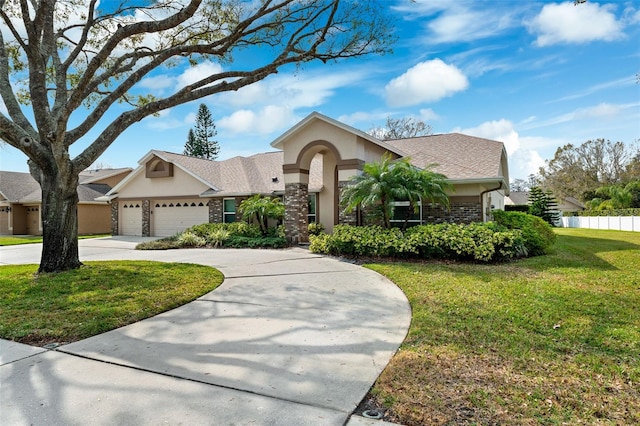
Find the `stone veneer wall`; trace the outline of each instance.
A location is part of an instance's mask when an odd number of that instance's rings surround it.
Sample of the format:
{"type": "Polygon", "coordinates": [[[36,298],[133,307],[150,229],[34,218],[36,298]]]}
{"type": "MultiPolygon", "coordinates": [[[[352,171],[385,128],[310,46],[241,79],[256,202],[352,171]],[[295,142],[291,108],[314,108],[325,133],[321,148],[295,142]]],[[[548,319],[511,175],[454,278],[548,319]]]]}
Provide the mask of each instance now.
{"type": "Polygon", "coordinates": [[[146,199],[142,201],[142,236],[147,237],[151,236],[150,227],[150,218],[151,220],[150,207],[151,205],[150,200],[146,199]]]}
{"type": "MultiPolygon", "coordinates": [[[[337,206],[338,210],[338,223],[343,224],[355,226],[358,224],[358,220],[359,209],[355,209],[349,213],[345,213],[342,205],[337,206]]],[[[345,186],[349,185],[350,181],[338,181],[338,191],[341,195],[345,186]]]]}
{"type": "Polygon", "coordinates": [[[119,214],[118,209],[119,205],[117,201],[115,201],[111,203],[111,229],[112,235],[119,235],[119,214]]]}
{"type": "Polygon", "coordinates": [[[285,231],[285,235],[288,241],[293,243],[308,242],[308,184],[298,183],[286,183],[285,188],[284,200],[285,208],[285,216],[284,221],[285,231]]]}
{"type": "Polygon", "coordinates": [[[223,198],[213,198],[209,200],[209,223],[222,223],[223,205],[223,198]]]}

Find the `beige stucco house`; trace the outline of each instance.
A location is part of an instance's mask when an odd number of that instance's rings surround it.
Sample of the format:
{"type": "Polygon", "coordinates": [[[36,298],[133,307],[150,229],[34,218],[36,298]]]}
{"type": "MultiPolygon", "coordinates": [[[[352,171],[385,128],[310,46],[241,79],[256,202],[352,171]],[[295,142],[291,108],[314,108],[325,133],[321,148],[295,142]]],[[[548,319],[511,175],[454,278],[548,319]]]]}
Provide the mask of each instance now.
{"type": "Polygon", "coordinates": [[[364,218],[358,211],[346,216],[339,205],[340,188],[347,184],[351,177],[360,173],[365,163],[379,160],[385,152],[396,158],[409,157],[418,168],[436,164],[434,170],[447,176],[454,189],[450,195],[451,207],[449,212],[438,206],[424,205],[416,222],[456,221],[461,222],[487,221],[493,208],[503,208],[509,180],[506,150],[501,142],[457,134],[438,135],[391,141],[381,141],[363,132],[318,113],[314,112],[272,142],[271,146],[279,151],[258,154],[248,157],[236,157],[222,161],[211,161],[153,149],[139,161],[139,166],[100,199],[111,202],[112,234],[154,236],[169,236],[199,223],[235,221],[240,201],[254,194],[282,196],[286,211],[284,223],[287,237],[294,242],[306,241],[308,222],[320,222],[329,231],[338,223],[361,224],[364,218]]]}
{"type": "MultiPolygon", "coordinates": [[[[29,173],[0,171],[0,235],[42,235],[41,205],[42,197],[40,186],[29,173]]],[[[105,194],[122,179],[131,172],[132,168],[122,168],[118,169],[86,170],[79,175],[80,183],[77,190],[79,199],[78,212],[78,234],[98,234],[111,232],[111,224],[110,205],[105,201],[96,200],[105,194]]]]}

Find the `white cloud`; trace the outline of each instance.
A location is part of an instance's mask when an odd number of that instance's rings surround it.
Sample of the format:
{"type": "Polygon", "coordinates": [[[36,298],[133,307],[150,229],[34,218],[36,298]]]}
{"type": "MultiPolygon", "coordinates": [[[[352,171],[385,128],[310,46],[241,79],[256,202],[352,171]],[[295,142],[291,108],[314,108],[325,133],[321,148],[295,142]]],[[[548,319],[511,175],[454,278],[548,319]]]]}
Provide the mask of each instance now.
{"type": "Polygon", "coordinates": [[[509,157],[509,170],[510,180],[518,179],[524,179],[530,175],[539,173],[539,168],[545,166],[545,161],[536,150],[521,149],[509,157]]]}
{"type": "Polygon", "coordinates": [[[169,76],[163,75],[158,75],[160,76],[148,77],[142,80],[138,84],[138,86],[148,89],[160,91],[173,87],[176,83],[175,78],[169,76]]]}
{"type": "Polygon", "coordinates": [[[238,107],[252,107],[276,104],[286,106],[292,109],[315,107],[323,104],[341,88],[359,82],[364,77],[362,72],[353,71],[336,74],[324,73],[287,74],[272,76],[264,80],[242,88],[235,92],[223,93],[216,97],[216,103],[238,107]]]}
{"type": "Polygon", "coordinates": [[[266,135],[276,131],[282,130],[294,124],[299,120],[290,108],[277,106],[273,105],[269,105],[256,112],[245,109],[236,111],[229,116],[224,117],[217,121],[217,127],[232,134],[245,134],[266,135]]]}
{"type": "Polygon", "coordinates": [[[623,37],[622,24],[616,20],[616,16],[612,13],[613,5],[601,5],[592,2],[576,5],[571,1],[559,4],[554,3],[545,5],[540,12],[528,25],[530,32],[538,35],[535,44],[541,47],[555,44],[568,43],[586,43],[598,40],[611,41],[623,37]]]}
{"type": "Polygon", "coordinates": [[[224,70],[220,64],[207,61],[188,68],[180,75],[177,78],[177,88],[179,89],[199,81],[214,74],[220,73],[224,70]]]}
{"type": "Polygon", "coordinates": [[[627,109],[640,107],[640,103],[619,104],[601,103],[597,105],[578,109],[541,121],[533,120],[523,124],[522,129],[531,129],[551,126],[563,123],[580,120],[609,119],[617,117],[626,112],[627,109]]]}
{"type": "Polygon", "coordinates": [[[420,109],[419,114],[419,119],[426,122],[438,120],[440,119],[440,116],[436,113],[430,108],[426,108],[428,109],[420,109]]]}
{"type": "Polygon", "coordinates": [[[392,80],[386,85],[385,90],[387,103],[391,106],[409,106],[427,102],[434,102],[446,97],[451,96],[455,93],[466,89],[469,83],[465,75],[456,67],[445,63],[439,59],[422,62],[409,69],[402,75],[392,80]]]}
{"type": "Polygon", "coordinates": [[[574,116],[575,119],[582,119],[599,118],[615,116],[619,114],[624,108],[624,106],[620,105],[605,103],[600,104],[592,107],[579,109],[575,111],[574,116]]]}
{"type": "Polygon", "coordinates": [[[372,113],[366,112],[356,112],[351,114],[342,115],[337,118],[337,120],[350,126],[354,126],[358,123],[368,122],[372,123],[379,120],[384,120],[390,114],[385,112],[372,113]]]}
{"type": "Polygon", "coordinates": [[[504,143],[508,155],[511,155],[517,151],[520,147],[519,135],[515,130],[511,121],[503,119],[485,122],[476,127],[453,131],[465,134],[499,141],[504,143]]]}
{"type": "Polygon", "coordinates": [[[441,0],[437,1],[425,0],[403,5],[393,6],[392,9],[402,14],[405,20],[420,20],[427,23],[425,27],[429,33],[422,40],[427,43],[445,43],[476,40],[496,35],[517,24],[515,17],[520,13],[520,7],[511,1],[506,8],[498,2],[491,3],[491,10],[484,4],[480,7],[474,7],[473,3],[457,0],[449,1],[441,0]]]}
{"type": "Polygon", "coordinates": [[[537,174],[540,167],[545,166],[545,160],[540,153],[543,152],[550,154],[558,146],[564,145],[568,141],[541,137],[520,137],[519,133],[516,131],[512,122],[504,119],[485,122],[476,127],[464,129],[457,128],[452,131],[503,142],[508,155],[510,179],[525,178],[532,174],[537,174]]]}
{"type": "Polygon", "coordinates": [[[429,22],[428,27],[431,31],[432,35],[429,40],[430,42],[441,43],[467,41],[476,40],[493,36],[500,33],[509,28],[514,24],[512,18],[509,14],[497,13],[494,11],[475,11],[467,9],[459,10],[457,8],[449,10],[441,16],[429,22]]]}

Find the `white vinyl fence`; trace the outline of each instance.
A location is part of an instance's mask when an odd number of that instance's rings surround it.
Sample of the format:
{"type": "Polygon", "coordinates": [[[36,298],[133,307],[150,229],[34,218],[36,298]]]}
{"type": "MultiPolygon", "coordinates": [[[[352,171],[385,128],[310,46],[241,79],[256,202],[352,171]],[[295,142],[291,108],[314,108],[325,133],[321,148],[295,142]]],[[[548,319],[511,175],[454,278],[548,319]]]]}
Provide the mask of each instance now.
{"type": "Polygon", "coordinates": [[[562,227],[571,228],[584,228],[606,230],[610,230],[633,231],[640,232],[640,216],[593,216],[589,217],[585,216],[574,216],[572,217],[561,217],[562,227]]]}

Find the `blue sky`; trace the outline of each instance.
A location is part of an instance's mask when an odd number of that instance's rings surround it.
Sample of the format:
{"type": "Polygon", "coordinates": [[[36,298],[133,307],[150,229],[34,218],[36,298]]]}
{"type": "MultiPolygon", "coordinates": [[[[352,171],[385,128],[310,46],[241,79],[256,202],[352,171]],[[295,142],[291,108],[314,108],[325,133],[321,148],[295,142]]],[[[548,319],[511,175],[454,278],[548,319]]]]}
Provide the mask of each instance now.
{"type": "MultiPolygon", "coordinates": [[[[435,133],[458,132],[503,141],[509,153],[511,178],[525,178],[551,158],[558,147],[568,143],[580,144],[590,139],[601,138],[633,144],[640,138],[640,84],[636,83],[636,74],[640,72],[640,1],[590,2],[575,7],[572,2],[430,0],[426,1],[390,0],[384,3],[394,18],[398,39],[391,54],[329,64],[311,63],[298,70],[286,69],[263,81],[235,92],[217,95],[163,112],[160,117],[150,117],[128,129],[98,161],[110,167],[135,167],[139,159],[152,149],[182,152],[188,131],[193,125],[199,102],[205,102],[211,110],[217,127],[222,159],[272,150],[269,143],[312,111],[317,111],[364,131],[383,125],[388,115],[395,118],[414,116],[431,125],[435,133]]],[[[205,73],[224,69],[218,63],[204,63],[195,68],[166,70],[142,82],[145,88],[159,97],[205,73]]],[[[26,156],[6,145],[0,149],[0,169],[27,172],[26,156]]],[[[79,153],[80,147],[72,147],[72,155],[79,153]]]]}

